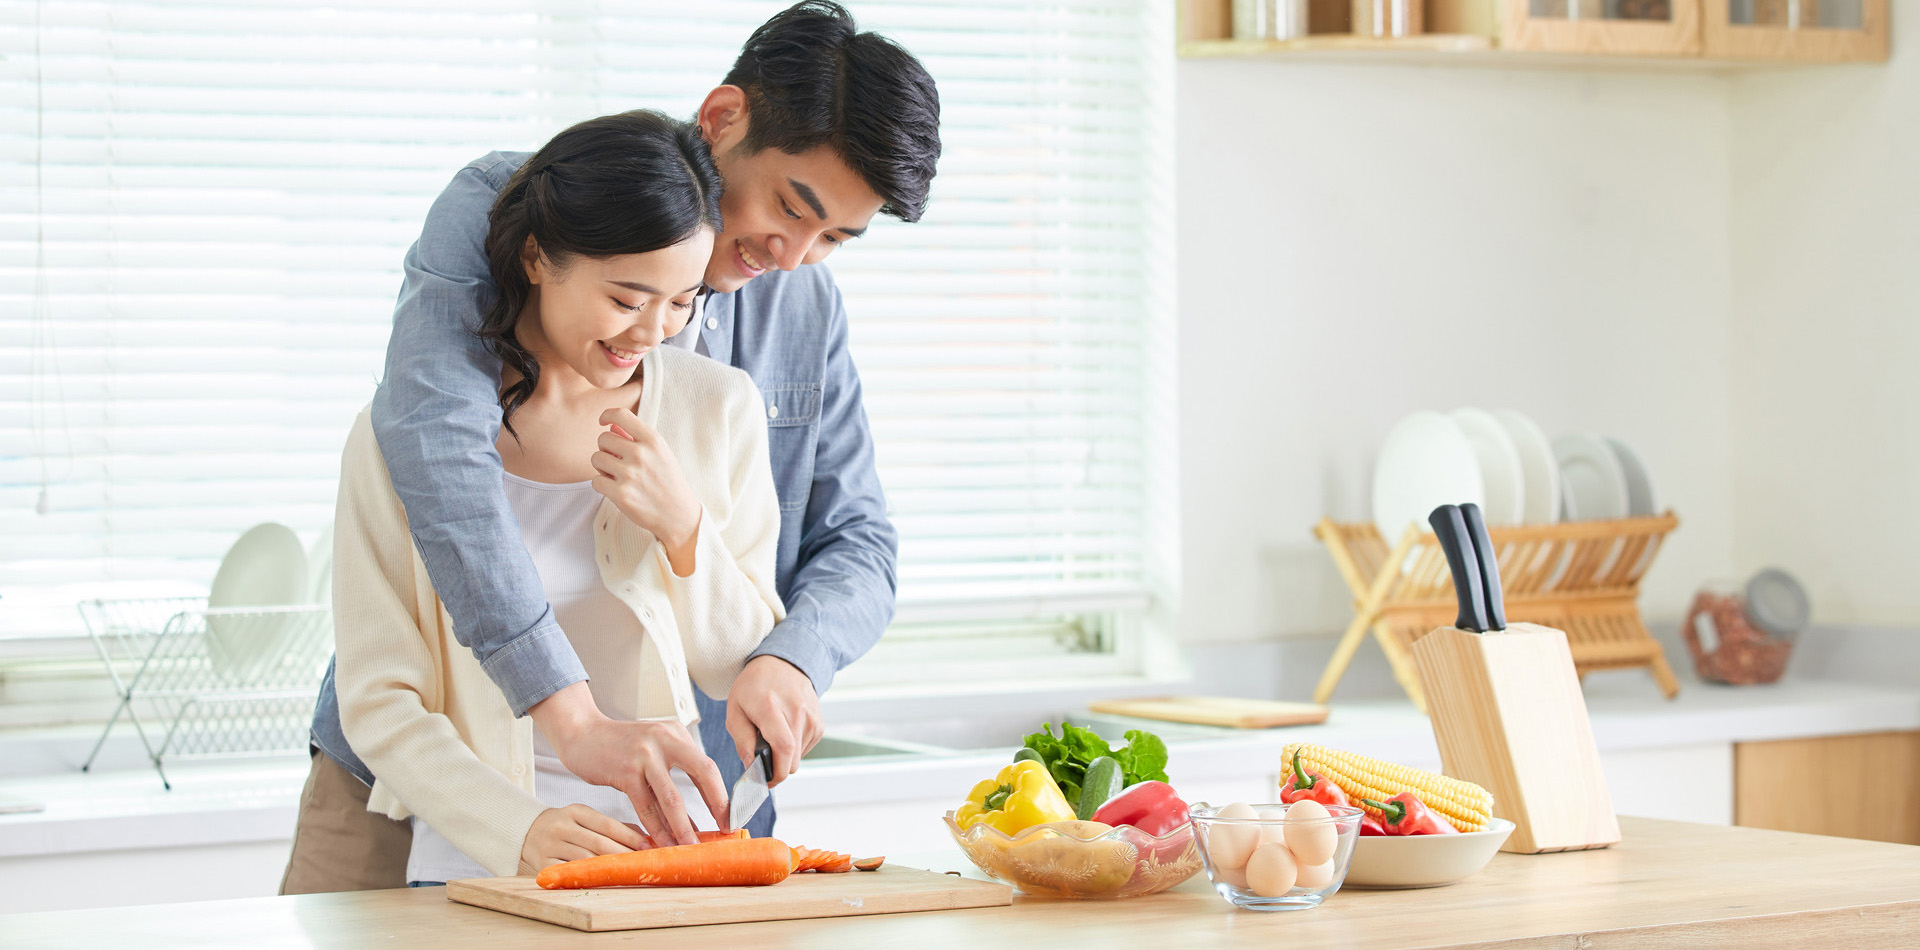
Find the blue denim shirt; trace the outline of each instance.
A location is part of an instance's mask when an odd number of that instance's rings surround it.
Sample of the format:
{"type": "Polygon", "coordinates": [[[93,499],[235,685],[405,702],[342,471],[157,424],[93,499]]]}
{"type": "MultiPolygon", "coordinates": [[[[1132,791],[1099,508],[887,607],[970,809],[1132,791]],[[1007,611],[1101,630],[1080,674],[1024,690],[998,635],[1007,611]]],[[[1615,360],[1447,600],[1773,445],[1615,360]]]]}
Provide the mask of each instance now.
{"type": "MultiPolygon", "coordinates": [[[[492,202],[528,154],[494,152],[464,167],[433,203],[418,241],[407,254],[383,380],[372,403],[376,436],[424,563],[462,644],[471,648],[517,714],[587,675],[553,615],[504,493],[501,462],[497,453],[499,363],[473,333],[493,291],[483,247],[492,202]]],[[[749,372],[767,403],[771,460],[781,514],[775,581],[788,612],[756,652],[794,663],[824,693],[837,672],[871,649],[893,616],[897,538],[886,514],[857,372],[848,350],[847,320],[841,295],[824,266],[763,274],[738,291],[709,297],[699,323],[682,332],[699,333],[709,356],[749,372]]],[[[372,775],[344,740],[331,665],[321,688],[312,731],[314,745],[371,785],[372,775]]],[[[743,769],[725,727],[725,702],[695,690],[703,744],[730,784],[743,769]]],[[[755,824],[771,824],[771,809],[763,809],[755,824]]]]}

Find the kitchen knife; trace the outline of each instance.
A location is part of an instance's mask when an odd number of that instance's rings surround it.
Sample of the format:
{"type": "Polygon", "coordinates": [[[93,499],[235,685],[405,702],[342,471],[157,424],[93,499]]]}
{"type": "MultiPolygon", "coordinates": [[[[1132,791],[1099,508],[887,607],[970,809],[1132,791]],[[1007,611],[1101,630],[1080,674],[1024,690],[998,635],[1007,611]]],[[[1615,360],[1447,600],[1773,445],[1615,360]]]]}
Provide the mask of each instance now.
{"type": "Polygon", "coordinates": [[[1455,626],[1463,631],[1482,632],[1488,629],[1478,564],[1471,537],[1460,509],[1453,505],[1442,505],[1429,515],[1429,523],[1434,529],[1442,550],[1447,559],[1455,587],[1459,610],[1455,626]]]}
{"type": "Polygon", "coordinates": [[[756,747],[753,757],[747,762],[745,770],[733,787],[729,804],[729,829],[738,830],[758,812],[769,796],[769,785],[771,770],[771,749],[765,739],[756,733],[756,747]]]}
{"type": "Polygon", "coordinates": [[[1500,631],[1506,628],[1502,587],[1497,559],[1497,552],[1490,539],[1481,509],[1475,503],[1466,503],[1460,508],[1478,557],[1478,568],[1485,611],[1490,631],[1500,631]]]}

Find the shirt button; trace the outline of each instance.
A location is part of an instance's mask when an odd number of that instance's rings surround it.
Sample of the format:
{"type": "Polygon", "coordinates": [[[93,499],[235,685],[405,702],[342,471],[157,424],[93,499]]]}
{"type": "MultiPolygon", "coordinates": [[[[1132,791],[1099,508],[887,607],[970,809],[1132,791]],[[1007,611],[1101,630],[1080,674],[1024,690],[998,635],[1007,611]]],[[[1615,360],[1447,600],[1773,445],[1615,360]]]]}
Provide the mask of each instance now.
{"type": "Polygon", "coordinates": [[[718,328],[718,322],[716,318],[708,317],[705,322],[706,328],[710,330],[718,328]]]}
{"type": "Polygon", "coordinates": [[[777,405],[769,402],[767,414],[770,419],[778,418],[779,412],[777,405]]]}
{"type": "Polygon", "coordinates": [[[513,770],[515,775],[519,775],[523,774],[525,770],[523,765],[516,765],[513,770]]]}

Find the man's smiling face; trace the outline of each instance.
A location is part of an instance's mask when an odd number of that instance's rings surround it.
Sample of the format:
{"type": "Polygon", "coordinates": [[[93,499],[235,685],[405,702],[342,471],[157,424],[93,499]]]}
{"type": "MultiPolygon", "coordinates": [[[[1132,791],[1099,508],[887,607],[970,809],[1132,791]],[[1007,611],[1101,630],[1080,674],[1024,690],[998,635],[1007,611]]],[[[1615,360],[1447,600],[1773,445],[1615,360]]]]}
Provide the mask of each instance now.
{"type": "Polygon", "coordinates": [[[822,145],[794,155],[772,147],[748,154],[740,145],[747,128],[743,97],[716,110],[716,99],[734,87],[720,87],[702,108],[701,125],[726,186],[721,201],[724,229],[716,240],[706,274],[707,285],[716,292],[732,292],[769,269],[787,270],[821,261],[841,244],[861,236],[885,202],[833,149],[822,145]]]}

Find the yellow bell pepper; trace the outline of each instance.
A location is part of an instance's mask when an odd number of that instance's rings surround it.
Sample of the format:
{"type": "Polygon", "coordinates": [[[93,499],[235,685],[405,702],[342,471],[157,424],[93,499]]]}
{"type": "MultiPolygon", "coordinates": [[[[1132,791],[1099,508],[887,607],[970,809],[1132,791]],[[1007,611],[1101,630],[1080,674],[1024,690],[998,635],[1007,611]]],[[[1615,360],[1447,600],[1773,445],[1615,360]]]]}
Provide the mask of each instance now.
{"type": "Polygon", "coordinates": [[[1075,819],[1075,814],[1058,785],[1042,763],[1024,759],[1005,767],[994,778],[981,781],[973,787],[966,802],[955,811],[955,822],[963,828],[982,822],[1011,836],[1036,825],[1075,819]]]}

